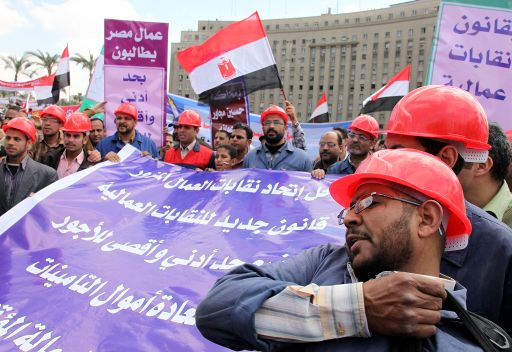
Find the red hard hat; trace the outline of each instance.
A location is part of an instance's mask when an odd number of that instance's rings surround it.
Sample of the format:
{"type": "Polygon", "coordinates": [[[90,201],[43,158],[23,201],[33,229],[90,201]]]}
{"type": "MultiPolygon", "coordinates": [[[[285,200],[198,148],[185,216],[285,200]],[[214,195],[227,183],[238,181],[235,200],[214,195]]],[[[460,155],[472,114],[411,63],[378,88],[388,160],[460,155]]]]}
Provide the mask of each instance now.
{"type": "Polygon", "coordinates": [[[66,121],[66,119],[64,110],[60,107],[56,105],[50,105],[43,109],[40,117],[42,118],[46,115],[51,116],[58,119],[63,125],[66,121]]]}
{"type": "Polygon", "coordinates": [[[14,129],[19,131],[26,135],[33,142],[35,142],[36,134],[36,128],[33,122],[29,119],[25,117],[16,117],[11,120],[6,124],[2,126],[3,131],[6,132],[10,129],[14,129]]]}
{"type": "Polygon", "coordinates": [[[277,115],[284,120],[286,127],[288,124],[288,116],[283,108],[280,107],[275,105],[272,105],[264,111],[263,112],[260,117],[260,121],[263,126],[263,124],[265,119],[270,115],[277,115]]]}
{"type": "Polygon", "coordinates": [[[197,127],[201,127],[201,118],[200,116],[196,111],[192,110],[184,110],[179,116],[178,121],[178,125],[185,125],[197,127]]]}
{"type": "Polygon", "coordinates": [[[378,136],[379,132],[379,125],[375,118],[369,115],[360,115],[354,119],[349,128],[351,130],[355,129],[366,133],[371,135],[375,140],[378,136]]]}
{"type": "Polygon", "coordinates": [[[456,87],[440,85],[430,85],[415,89],[407,94],[397,103],[392,111],[385,130],[385,133],[430,138],[463,143],[465,148],[484,151],[491,148],[487,142],[489,132],[488,121],[484,110],[478,101],[469,93],[462,89],[456,87]]]}
{"type": "Polygon", "coordinates": [[[118,115],[116,114],[121,113],[131,116],[136,122],[138,118],[138,113],[137,109],[135,105],[130,103],[122,103],[122,104],[118,106],[116,110],[114,111],[114,115],[118,115]]]}
{"type": "Polygon", "coordinates": [[[330,187],[330,193],[334,200],[344,207],[348,208],[357,189],[367,181],[386,181],[397,185],[404,186],[440,203],[444,208],[449,210],[450,215],[446,230],[446,236],[454,236],[469,235],[471,231],[471,224],[466,215],[463,191],[460,183],[457,177],[449,167],[439,159],[427,153],[416,150],[403,148],[405,149],[381,150],[371,155],[361,163],[354,174],[346,176],[332,183],[330,187]]]}
{"type": "Polygon", "coordinates": [[[63,127],[63,132],[90,132],[92,129],[91,121],[89,117],[85,114],[81,112],[75,112],[68,117],[63,127]]]}

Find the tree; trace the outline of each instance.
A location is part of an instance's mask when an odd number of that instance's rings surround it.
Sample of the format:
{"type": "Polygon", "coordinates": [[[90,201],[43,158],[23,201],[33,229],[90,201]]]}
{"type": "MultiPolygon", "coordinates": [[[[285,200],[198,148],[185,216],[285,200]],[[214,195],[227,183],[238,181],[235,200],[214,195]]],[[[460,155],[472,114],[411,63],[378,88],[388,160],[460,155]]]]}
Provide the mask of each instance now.
{"type": "Polygon", "coordinates": [[[14,71],[14,81],[17,82],[19,74],[27,74],[30,78],[30,73],[26,70],[33,64],[29,60],[27,55],[25,54],[20,58],[14,56],[0,57],[4,63],[4,69],[10,69],[14,71]]]}
{"type": "Polygon", "coordinates": [[[58,62],[60,58],[57,54],[52,55],[47,52],[44,52],[40,50],[36,50],[38,51],[31,51],[26,53],[26,55],[34,58],[38,61],[33,62],[32,64],[36,66],[38,66],[46,70],[48,76],[51,75],[54,67],[58,62]]]}
{"type": "Polygon", "coordinates": [[[87,69],[89,72],[89,80],[91,79],[96,59],[89,51],[89,55],[88,58],[85,57],[80,54],[77,54],[70,59],[72,61],[76,63],[82,67],[83,69],[87,69]]]}

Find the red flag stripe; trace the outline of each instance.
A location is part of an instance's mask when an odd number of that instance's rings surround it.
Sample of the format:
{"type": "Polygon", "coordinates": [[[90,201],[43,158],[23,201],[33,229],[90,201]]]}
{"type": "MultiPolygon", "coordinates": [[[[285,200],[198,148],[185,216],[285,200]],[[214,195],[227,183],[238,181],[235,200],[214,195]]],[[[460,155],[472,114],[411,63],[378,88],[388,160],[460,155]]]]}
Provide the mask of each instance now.
{"type": "Polygon", "coordinates": [[[326,103],[326,94],[325,91],[322,95],[322,96],[318,102],[316,106],[317,109],[320,105],[321,105],[325,103],[326,103]]]}
{"type": "Polygon", "coordinates": [[[257,11],[247,18],[241,21],[233,23],[219,31],[201,45],[190,47],[177,53],[177,58],[182,67],[189,73],[199,66],[231,50],[266,37],[266,35],[257,11]]]}
{"type": "Polygon", "coordinates": [[[406,67],[390,80],[389,80],[387,84],[371,96],[371,100],[374,101],[378,99],[385,90],[386,90],[396,82],[399,81],[407,81],[407,85],[408,84],[410,77],[410,65],[407,65],[406,67]]]}

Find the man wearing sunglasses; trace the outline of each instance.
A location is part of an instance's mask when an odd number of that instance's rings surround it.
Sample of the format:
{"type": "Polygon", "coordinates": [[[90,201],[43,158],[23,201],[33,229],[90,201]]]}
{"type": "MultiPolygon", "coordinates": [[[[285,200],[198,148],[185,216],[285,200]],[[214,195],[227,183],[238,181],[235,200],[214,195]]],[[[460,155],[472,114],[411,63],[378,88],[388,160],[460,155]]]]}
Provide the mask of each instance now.
{"type": "Polygon", "coordinates": [[[236,159],[237,161],[233,168],[234,169],[238,169],[243,168],[243,162],[245,157],[250,149],[251,143],[252,143],[253,133],[252,129],[246,124],[242,123],[236,123],[233,127],[230,139],[230,143],[237,151],[236,159]]]}
{"type": "MultiPolygon", "coordinates": [[[[442,302],[448,290],[464,305],[466,289],[440,272],[440,263],[445,247],[468,237],[471,232],[471,225],[465,214],[465,205],[461,185],[452,170],[438,159],[426,153],[403,149],[379,151],[361,163],[356,172],[332,183],[330,187],[331,196],[344,208],[338,218],[347,228],[345,246],[328,244],[309,249],[293,258],[259,267],[247,264],[236,268],[219,280],[198,307],[196,314],[196,324],[205,337],[228,348],[266,351],[289,350],[328,351],[392,351],[396,340],[378,333],[379,327],[366,317],[365,303],[388,293],[375,290],[376,282],[385,285],[393,279],[396,285],[387,288],[397,297],[414,286],[417,294],[410,295],[408,305],[420,306],[401,321],[390,320],[384,323],[405,328],[410,321],[417,323],[416,335],[423,339],[416,342],[422,350],[437,351],[479,351],[478,347],[466,337],[464,328],[451,312],[442,310],[442,302]],[[354,310],[357,305],[363,309],[354,310]]],[[[394,315],[404,311],[404,302],[390,297],[385,308],[394,315]]]]}
{"type": "MultiPolygon", "coordinates": [[[[349,153],[348,157],[344,160],[335,163],[327,170],[327,174],[333,174],[346,175],[353,174],[361,162],[366,159],[371,152],[377,140],[379,132],[379,126],[377,121],[370,115],[361,115],[356,117],[349,128],[347,149],[349,153]]],[[[315,177],[319,179],[324,177],[315,177]]]]}
{"type": "Polygon", "coordinates": [[[261,145],[248,153],[244,160],[244,168],[257,168],[271,170],[289,170],[310,172],[312,168],[312,164],[304,151],[293,146],[292,143],[287,141],[286,137],[286,133],[288,125],[288,115],[285,110],[278,106],[272,105],[261,114],[260,120],[262,125],[263,133],[265,138],[261,145]]]}

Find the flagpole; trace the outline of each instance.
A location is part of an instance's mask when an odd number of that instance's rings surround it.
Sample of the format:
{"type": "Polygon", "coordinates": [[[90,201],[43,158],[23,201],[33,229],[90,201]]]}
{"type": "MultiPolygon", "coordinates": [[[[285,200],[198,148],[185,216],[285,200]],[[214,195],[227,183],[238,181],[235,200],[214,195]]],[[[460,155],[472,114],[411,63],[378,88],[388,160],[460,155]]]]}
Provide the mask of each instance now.
{"type": "Polygon", "coordinates": [[[282,89],[281,87],[281,92],[283,96],[285,101],[287,101],[288,100],[286,94],[283,87],[282,89]]]}

